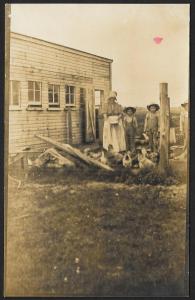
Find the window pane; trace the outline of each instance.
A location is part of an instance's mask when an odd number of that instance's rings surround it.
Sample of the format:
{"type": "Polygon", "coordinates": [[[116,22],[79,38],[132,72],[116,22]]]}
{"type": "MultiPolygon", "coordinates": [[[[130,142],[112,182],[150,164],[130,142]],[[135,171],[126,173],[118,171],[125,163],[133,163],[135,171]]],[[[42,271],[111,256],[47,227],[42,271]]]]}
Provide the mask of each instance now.
{"type": "Polygon", "coordinates": [[[82,106],[85,102],[85,89],[84,88],[80,88],[80,103],[82,106]]]}
{"type": "Polygon", "coordinates": [[[66,104],[69,104],[69,94],[67,92],[66,97],[66,104]]]}
{"type": "Polygon", "coordinates": [[[18,93],[19,91],[19,82],[17,81],[12,81],[12,88],[14,93],[18,93]]]}
{"type": "Polygon", "coordinates": [[[48,92],[54,93],[53,92],[53,85],[49,84],[48,87],[48,92]]]}
{"type": "Polygon", "coordinates": [[[35,102],[40,102],[40,91],[35,91],[35,102]]]}
{"type": "Polygon", "coordinates": [[[71,104],[74,104],[74,94],[71,94],[70,96],[71,100],[71,104]]]}
{"type": "Polygon", "coordinates": [[[31,89],[32,90],[34,86],[33,83],[33,81],[28,81],[28,89],[31,89]]]}
{"type": "Polygon", "coordinates": [[[58,85],[54,85],[54,93],[59,93],[59,86],[58,85]]]}
{"type": "Polygon", "coordinates": [[[40,90],[40,82],[35,82],[35,90],[40,90]]]}
{"type": "Polygon", "coordinates": [[[19,97],[18,93],[15,93],[13,94],[12,105],[19,105],[19,97]]]}
{"type": "Polygon", "coordinates": [[[53,103],[53,93],[50,92],[49,91],[48,96],[49,103],[53,103]]]}
{"type": "Polygon", "coordinates": [[[69,86],[66,85],[65,88],[66,93],[69,93],[69,86]]]}
{"type": "Polygon", "coordinates": [[[34,99],[33,94],[34,96],[33,90],[28,90],[28,101],[30,102],[34,101],[34,99]]]}
{"type": "Polygon", "coordinates": [[[54,103],[58,103],[58,93],[55,93],[54,96],[54,103]]]}
{"type": "Polygon", "coordinates": [[[70,86],[70,93],[74,93],[74,86],[70,86]]]}

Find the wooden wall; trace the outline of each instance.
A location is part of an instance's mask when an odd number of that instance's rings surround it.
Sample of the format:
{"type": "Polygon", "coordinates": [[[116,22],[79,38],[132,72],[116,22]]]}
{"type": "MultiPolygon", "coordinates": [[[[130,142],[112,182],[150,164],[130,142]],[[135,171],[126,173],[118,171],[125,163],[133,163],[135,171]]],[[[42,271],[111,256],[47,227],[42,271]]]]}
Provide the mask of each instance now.
{"type": "Polygon", "coordinates": [[[20,81],[21,89],[21,100],[20,107],[14,109],[10,107],[9,112],[9,153],[15,153],[26,146],[35,147],[41,146],[40,141],[34,137],[35,133],[43,134],[62,142],[69,142],[67,132],[67,111],[65,105],[65,84],[74,85],[76,89],[76,103],[75,107],[71,108],[72,130],[72,143],[77,144],[81,143],[82,139],[80,113],[80,88],[82,87],[86,89],[87,104],[94,105],[94,92],[96,88],[104,91],[104,95],[103,102],[104,102],[109,92],[111,85],[111,60],[93,55],[83,52],[29,37],[14,33],[12,32],[10,46],[10,79],[20,81]],[[42,84],[42,108],[28,107],[28,81],[40,81],[42,84]],[[60,108],[48,108],[48,84],[60,84],[60,108]]]}

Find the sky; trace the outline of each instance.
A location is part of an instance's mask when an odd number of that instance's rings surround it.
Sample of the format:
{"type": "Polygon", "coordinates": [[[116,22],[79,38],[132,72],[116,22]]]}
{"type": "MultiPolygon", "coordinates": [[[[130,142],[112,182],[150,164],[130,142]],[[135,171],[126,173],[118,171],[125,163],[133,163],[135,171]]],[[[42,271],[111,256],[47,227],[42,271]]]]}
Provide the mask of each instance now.
{"type": "Polygon", "coordinates": [[[189,98],[189,12],[190,8],[189,4],[11,4],[11,30],[17,32],[74,48],[95,54],[113,59],[112,70],[112,89],[117,91],[119,104],[126,105],[145,106],[151,102],[155,102],[159,103],[159,84],[162,82],[167,82],[171,106],[178,106],[189,98]],[[157,36],[163,37],[162,43],[156,44],[153,39],[157,36]]]}

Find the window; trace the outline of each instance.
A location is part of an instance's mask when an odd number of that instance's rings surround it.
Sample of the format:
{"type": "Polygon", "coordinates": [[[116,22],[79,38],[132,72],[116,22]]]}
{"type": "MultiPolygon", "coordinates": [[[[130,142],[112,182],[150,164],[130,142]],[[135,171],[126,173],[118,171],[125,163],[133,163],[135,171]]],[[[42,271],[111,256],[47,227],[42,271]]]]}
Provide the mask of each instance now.
{"type": "Polygon", "coordinates": [[[99,90],[95,90],[95,106],[100,106],[101,102],[101,91],[99,90]]]}
{"type": "Polygon", "coordinates": [[[30,105],[41,105],[41,82],[33,81],[28,81],[28,101],[30,105]]]}
{"type": "Polygon", "coordinates": [[[86,92],[85,88],[80,88],[80,105],[83,106],[85,105],[85,98],[86,92]]]}
{"type": "Polygon", "coordinates": [[[75,104],[75,87],[73,86],[66,85],[65,88],[65,102],[66,106],[74,106],[75,104]]]}
{"type": "Polygon", "coordinates": [[[55,107],[59,107],[59,100],[60,90],[60,86],[58,85],[49,84],[48,87],[48,98],[49,106],[52,107],[50,106],[55,107]]]}
{"type": "Polygon", "coordinates": [[[9,102],[10,106],[16,107],[17,105],[17,108],[20,104],[20,81],[19,81],[14,80],[10,81],[10,97],[9,102]]]}

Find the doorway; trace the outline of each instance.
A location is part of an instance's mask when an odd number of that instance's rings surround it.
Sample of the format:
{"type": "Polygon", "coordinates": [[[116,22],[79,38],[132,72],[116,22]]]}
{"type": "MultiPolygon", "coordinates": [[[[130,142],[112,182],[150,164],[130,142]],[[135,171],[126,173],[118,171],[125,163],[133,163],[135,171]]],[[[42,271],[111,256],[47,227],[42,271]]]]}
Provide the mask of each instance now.
{"type": "Polygon", "coordinates": [[[99,90],[95,89],[95,119],[96,133],[95,131],[96,135],[96,139],[101,140],[102,132],[102,122],[100,113],[100,109],[102,105],[103,100],[104,92],[103,90],[99,90]]]}
{"type": "Polygon", "coordinates": [[[85,143],[86,139],[86,89],[84,88],[80,88],[80,103],[81,119],[80,117],[81,121],[81,135],[82,143],[85,143]]]}

